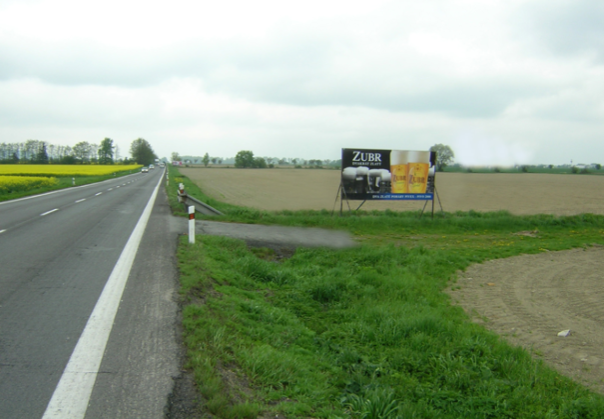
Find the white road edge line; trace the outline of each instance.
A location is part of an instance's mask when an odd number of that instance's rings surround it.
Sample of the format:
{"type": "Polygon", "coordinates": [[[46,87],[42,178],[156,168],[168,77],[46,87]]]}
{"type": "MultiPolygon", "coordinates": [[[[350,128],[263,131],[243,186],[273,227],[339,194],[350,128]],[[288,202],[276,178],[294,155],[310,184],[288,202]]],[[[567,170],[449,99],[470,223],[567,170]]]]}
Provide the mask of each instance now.
{"type": "Polygon", "coordinates": [[[45,212],[39,215],[41,216],[45,216],[51,213],[58,211],[58,208],[55,208],[55,209],[45,212]]]}
{"type": "Polygon", "coordinates": [[[161,183],[160,179],[120,256],[101,294],[64,371],[42,418],[43,419],[59,418],[64,419],[84,419],[106,346],[125,286],[154,204],[161,183]]]}
{"type": "Polygon", "coordinates": [[[86,198],[75,201],[75,203],[77,203],[85,201],[87,199],[84,199],[86,198]]]}

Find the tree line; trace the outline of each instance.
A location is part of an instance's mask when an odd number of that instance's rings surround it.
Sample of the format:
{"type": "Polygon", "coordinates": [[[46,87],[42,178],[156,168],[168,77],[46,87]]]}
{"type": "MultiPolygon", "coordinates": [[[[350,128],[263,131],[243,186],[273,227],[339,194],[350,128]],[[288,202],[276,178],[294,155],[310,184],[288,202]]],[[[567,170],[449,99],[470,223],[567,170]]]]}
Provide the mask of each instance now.
{"type": "Polygon", "coordinates": [[[321,159],[310,159],[308,160],[300,158],[259,157],[254,155],[252,151],[246,150],[242,150],[234,157],[225,158],[219,157],[210,157],[209,153],[205,153],[204,157],[198,156],[182,156],[176,152],[171,152],[171,161],[181,161],[187,164],[202,164],[207,167],[210,163],[214,165],[232,164],[238,167],[261,168],[268,167],[292,165],[298,167],[304,166],[321,168],[326,166],[339,168],[341,164],[341,160],[321,159]]]}
{"type": "Polygon", "coordinates": [[[0,143],[0,164],[113,164],[118,161],[123,164],[137,163],[146,165],[153,163],[156,156],[150,144],[142,138],[137,139],[132,142],[130,150],[131,158],[120,159],[118,146],[109,138],[104,138],[99,144],[82,141],[72,146],[57,145],[37,140],[28,140],[24,142],[10,143],[0,143]]]}
{"type": "MultiPolygon", "coordinates": [[[[248,150],[241,150],[236,155],[234,159],[234,165],[238,168],[262,168],[273,167],[276,165],[288,165],[292,164],[297,167],[303,166],[321,168],[325,166],[341,168],[341,160],[330,160],[312,159],[308,160],[295,158],[291,159],[284,158],[256,157],[252,151],[248,150]]],[[[454,157],[454,152],[448,145],[436,144],[429,149],[436,153],[436,170],[441,171],[453,161],[454,157]]],[[[210,158],[207,152],[201,159],[196,159],[190,163],[202,163],[207,167],[210,161],[215,164],[219,160],[216,158],[210,158]]],[[[180,160],[178,153],[172,153],[172,160],[180,160]]],[[[219,158],[220,164],[223,160],[219,158]]]]}

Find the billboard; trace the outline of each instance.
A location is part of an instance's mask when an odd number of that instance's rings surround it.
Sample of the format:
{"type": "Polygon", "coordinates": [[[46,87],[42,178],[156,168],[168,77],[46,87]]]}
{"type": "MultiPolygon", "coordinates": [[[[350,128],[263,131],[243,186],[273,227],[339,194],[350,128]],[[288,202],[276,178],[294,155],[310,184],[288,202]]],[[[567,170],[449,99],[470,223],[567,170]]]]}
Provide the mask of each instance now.
{"type": "Polygon", "coordinates": [[[341,184],[343,198],[351,200],[434,200],[436,152],[427,151],[393,150],[372,149],[342,149],[342,161],[341,184]]]}

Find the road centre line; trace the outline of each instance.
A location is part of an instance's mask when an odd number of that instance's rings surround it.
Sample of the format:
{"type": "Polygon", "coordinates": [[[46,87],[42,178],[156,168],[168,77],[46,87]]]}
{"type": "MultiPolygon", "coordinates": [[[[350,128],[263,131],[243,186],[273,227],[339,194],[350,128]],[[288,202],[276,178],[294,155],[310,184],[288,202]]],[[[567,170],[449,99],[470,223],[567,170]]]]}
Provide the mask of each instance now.
{"type": "Polygon", "coordinates": [[[1,231],[0,229],[0,234],[4,233],[6,230],[7,229],[2,229],[1,231]]]}
{"type": "Polygon", "coordinates": [[[86,198],[75,201],[75,203],[77,203],[85,201],[87,199],[84,199],[86,198]]]}
{"type": "Polygon", "coordinates": [[[139,246],[152,211],[161,182],[160,179],[127,242],[96,304],[80,337],[42,418],[43,419],[83,419],[85,415],[106,347],[125,287],[139,246]]]}
{"type": "Polygon", "coordinates": [[[95,196],[98,196],[102,194],[102,192],[98,192],[100,193],[95,194],[95,196]]]}
{"type": "Polygon", "coordinates": [[[56,211],[58,211],[58,208],[55,208],[55,209],[45,212],[39,215],[41,216],[45,216],[56,211]]]}

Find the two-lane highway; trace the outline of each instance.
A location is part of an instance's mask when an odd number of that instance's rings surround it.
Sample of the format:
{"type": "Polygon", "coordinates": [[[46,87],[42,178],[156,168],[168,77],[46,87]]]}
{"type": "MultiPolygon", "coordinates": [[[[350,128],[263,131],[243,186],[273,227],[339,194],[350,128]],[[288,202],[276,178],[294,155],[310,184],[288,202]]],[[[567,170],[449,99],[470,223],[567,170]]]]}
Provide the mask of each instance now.
{"type": "MultiPolygon", "coordinates": [[[[176,284],[174,256],[177,235],[168,228],[169,207],[161,186],[161,169],[145,174],[136,174],[99,183],[35,197],[0,203],[0,418],[34,418],[49,417],[84,417],[79,413],[72,414],[63,407],[69,397],[91,397],[82,401],[87,418],[162,417],[165,399],[171,388],[172,377],[178,374],[177,349],[174,330],[176,307],[173,297],[176,284]],[[53,397],[58,387],[72,371],[65,371],[68,364],[73,365],[72,354],[85,329],[94,321],[91,316],[111,277],[115,275],[116,263],[124,258],[123,252],[148,204],[150,217],[140,244],[130,251],[134,260],[124,291],[118,295],[119,310],[109,325],[110,339],[100,347],[104,354],[98,371],[78,371],[91,376],[95,387],[86,395],[66,393],[53,397]],[[59,403],[49,406],[50,399],[59,403]]],[[[93,328],[89,335],[102,335],[93,328]]]]}

